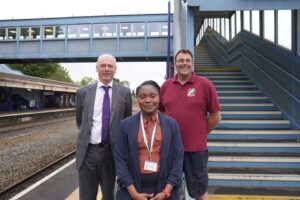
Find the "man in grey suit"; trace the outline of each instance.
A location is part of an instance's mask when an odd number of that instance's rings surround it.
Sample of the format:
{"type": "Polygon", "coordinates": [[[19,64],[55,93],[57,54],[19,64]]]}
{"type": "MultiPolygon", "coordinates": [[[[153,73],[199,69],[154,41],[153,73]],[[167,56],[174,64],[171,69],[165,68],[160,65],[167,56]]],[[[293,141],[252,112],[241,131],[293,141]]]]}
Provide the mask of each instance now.
{"type": "Polygon", "coordinates": [[[116,60],[111,54],[104,54],[98,57],[96,68],[99,79],[97,83],[85,86],[78,90],[76,96],[76,121],[78,129],[76,160],[76,165],[79,175],[79,191],[81,200],[96,200],[99,183],[100,183],[103,200],[114,200],[113,196],[116,172],[113,156],[114,143],[117,137],[120,121],[125,118],[132,115],[132,103],[130,89],[122,86],[112,80],[116,72],[116,60]]]}

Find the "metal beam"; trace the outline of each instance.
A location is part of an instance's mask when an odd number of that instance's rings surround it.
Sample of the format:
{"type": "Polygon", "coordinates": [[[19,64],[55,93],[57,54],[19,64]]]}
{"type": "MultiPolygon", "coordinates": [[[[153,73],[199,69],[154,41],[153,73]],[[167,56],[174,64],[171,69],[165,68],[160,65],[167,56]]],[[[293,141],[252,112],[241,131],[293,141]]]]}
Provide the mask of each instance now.
{"type": "Polygon", "coordinates": [[[245,0],[192,0],[187,0],[187,5],[193,7],[199,7],[200,12],[201,11],[224,11],[245,10],[280,10],[289,9],[293,10],[296,9],[300,9],[300,1],[298,0],[245,0]]]}

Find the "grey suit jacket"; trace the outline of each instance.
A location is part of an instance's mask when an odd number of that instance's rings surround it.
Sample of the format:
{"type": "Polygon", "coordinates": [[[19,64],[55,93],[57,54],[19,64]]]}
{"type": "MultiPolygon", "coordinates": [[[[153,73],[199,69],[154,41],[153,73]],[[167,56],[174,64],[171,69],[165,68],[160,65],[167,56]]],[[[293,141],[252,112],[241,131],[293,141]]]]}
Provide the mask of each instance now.
{"type": "MultiPolygon", "coordinates": [[[[76,97],[76,121],[78,129],[77,147],[76,158],[76,168],[79,170],[82,165],[88,146],[90,139],[91,129],[93,121],[93,114],[95,98],[96,91],[97,87],[97,83],[85,86],[77,90],[76,97]]],[[[119,127],[121,120],[127,117],[132,115],[132,103],[130,89],[123,86],[114,82],[113,81],[111,102],[110,125],[110,139],[112,151],[113,152],[114,145],[117,135],[119,127]]]]}

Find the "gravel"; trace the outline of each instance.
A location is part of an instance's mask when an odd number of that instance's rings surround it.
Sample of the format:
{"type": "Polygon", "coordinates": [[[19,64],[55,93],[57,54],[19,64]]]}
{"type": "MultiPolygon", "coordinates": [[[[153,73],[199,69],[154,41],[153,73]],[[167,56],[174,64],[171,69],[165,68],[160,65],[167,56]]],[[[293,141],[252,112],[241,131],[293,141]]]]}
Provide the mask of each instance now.
{"type": "Polygon", "coordinates": [[[42,168],[72,151],[76,148],[77,129],[74,117],[70,117],[59,120],[52,120],[47,124],[4,133],[1,133],[0,142],[0,191],[1,191],[8,187],[25,178],[29,175],[42,168]],[[11,140],[11,151],[9,151],[9,138],[13,137],[15,138],[11,140]]]}

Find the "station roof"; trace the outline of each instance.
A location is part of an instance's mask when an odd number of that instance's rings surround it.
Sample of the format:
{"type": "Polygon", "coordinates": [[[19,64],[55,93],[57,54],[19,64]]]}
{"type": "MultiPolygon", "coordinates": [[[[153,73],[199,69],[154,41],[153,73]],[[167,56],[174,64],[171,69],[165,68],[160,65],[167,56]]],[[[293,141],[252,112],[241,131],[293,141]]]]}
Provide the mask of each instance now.
{"type": "Polygon", "coordinates": [[[8,73],[0,72],[0,87],[1,87],[22,88],[30,90],[36,90],[53,91],[66,92],[75,93],[76,91],[80,86],[80,85],[69,83],[58,81],[40,78],[30,76],[13,74],[8,73]]]}

